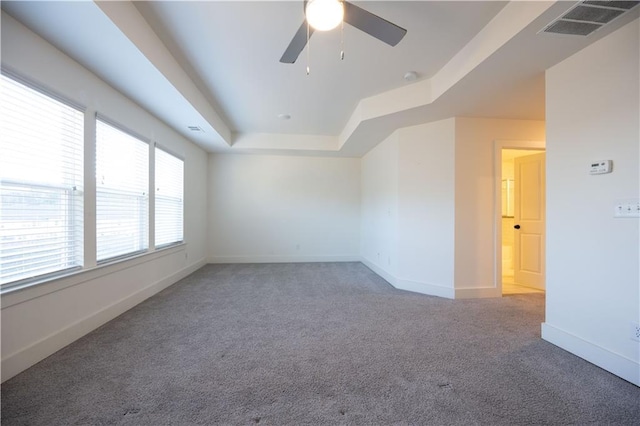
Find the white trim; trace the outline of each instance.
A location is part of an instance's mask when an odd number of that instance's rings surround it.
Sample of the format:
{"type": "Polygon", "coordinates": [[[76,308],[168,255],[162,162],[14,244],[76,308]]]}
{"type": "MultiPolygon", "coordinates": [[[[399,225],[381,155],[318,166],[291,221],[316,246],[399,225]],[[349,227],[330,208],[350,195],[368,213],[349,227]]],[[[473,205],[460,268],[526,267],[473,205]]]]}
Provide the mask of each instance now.
{"type": "Polygon", "coordinates": [[[428,295],[451,299],[455,298],[454,288],[444,286],[436,284],[412,281],[401,279],[397,279],[395,287],[402,290],[405,290],[428,295]]]}
{"type": "Polygon", "coordinates": [[[4,358],[1,365],[2,382],[11,378],[99,327],[173,284],[204,266],[207,262],[203,259],[130,295],[42,339],[4,358]]]}
{"type": "Polygon", "coordinates": [[[109,263],[99,265],[94,268],[78,270],[65,275],[38,282],[30,283],[22,287],[7,288],[2,291],[0,301],[2,309],[40,297],[73,286],[78,285],[91,280],[120,271],[169,255],[186,250],[186,244],[182,244],[169,247],[149,253],[144,253],[109,263]]]}
{"type": "Polygon", "coordinates": [[[209,257],[207,262],[212,264],[255,263],[303,263],[326,262],[360,262],[360,257],[356,255],[318,255],[312,256],[280,255],[240,255],[238,256],[213,256],[209,257]]]}
{"type": "Polygon", "coordinates": [[[640,387],[640,363],[629,359],[611,351],[551,325],[547,323],[542,323],[541,331],[543,339],[597,366],[640,387]]]}
{"type": "Polygon", "coordinates": [[[480,287],[476,288],[472,287],[468,287],[466,288],[455,288],[455,299],[462,299],[485,298],[490,298],[501,297],[502,295],[501,289],[494,287],[480,287]]]}
{"type": "Polygon", "coordinates": [[[375,273],[391,284],[394,288],[398,289],[427,295],[453,299],[455,295],[453,288],[446,287],[441,285],[428,283],[418,282],[407,280],[397,278],[374,263],[364,258],[361,258],[361,262],[375,273]]]}
{"type": "Polygon", "coordinates": [[[502,221],[501,198],[502,166],[502,149],[515,149],[546,150],[546,141],[512,140],[494,140],[494,242],[494,254],[495,258],[494,267],[494,286],[497,290],[498,296],[502,294],[502,221]]]}
{"type": "Polygon", "coordinates": [[[380,267],[374,263],[363,257],[361,257],[359,261],[363,264],[394,287],[396,287],[397,282],[397,278],[380,267]]]}
{"type": "Polygon", "coordinates": [[[84,199],[83,248],[84,252],[82,269],[88,270],[97,267],[97,254],[96,207],[96,166],[95,162],[96,158],[96,111],[92,109],[88,109],[85,113],[84,128],[84,163],[83,167],[84,175],[84,199]]]}
{"type": "Polygon", "coordinates": [[[48,85],[40,83],[36,80],[22,74],[22,72],[16,71],[11,67],[3,63],[0,67],[0,74],[4,75],[9,78],[27,87],[51,98],[83,113],[86,111],[87,107],[83,104],[70,99],[60,93],[56,90],[50,89],[48,85]]]}
{"type": "Polygon", "coordinates": [[[96,121],[99,121],[124,133],[129,136],[139,140],[150,146],[152,145],[152,139],[141,134],[135,131],[124,125],[120,124],[117,120],[113,120],[104,114],[100,112],[96,112],[96,121]]]}
{"type": "Polygon", "coordinates": [[[173,156],[184,162],[186,162],[184,154],[179,154],[175,151],[167,147],[161,143],[156,141],[157,140],[153,140],[153,143],[154,147],[164,151],[164,152],[173,156]]]}
{"type": "Polygon", "coordinates": [[[155,214],[156,210],[155,206],[156,198],[156,183],[155,179],[156,159],[156,143],[152,140],[148,146],[148,177],[147,175],[148,182],[148,186],[147,190],[149,195],[148,198],[148,225],[148,249],[151,253],[156,250],[155,225],[156,219],[155,214]]]}

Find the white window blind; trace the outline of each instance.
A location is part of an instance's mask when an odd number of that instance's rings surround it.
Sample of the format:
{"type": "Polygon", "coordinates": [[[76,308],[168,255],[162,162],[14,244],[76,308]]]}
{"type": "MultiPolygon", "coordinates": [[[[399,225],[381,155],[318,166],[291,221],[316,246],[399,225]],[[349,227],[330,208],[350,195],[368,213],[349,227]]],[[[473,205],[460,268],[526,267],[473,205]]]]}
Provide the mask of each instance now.
{"type": "Polygon", "coordinates": [[[84,113],[41,92],[26,86],[2,74],[1,80],[0,115],[0,283],[4,286],[33,280],[83,266],[83,171],[84,113]]]}
{"type": "Polygon", "coordinates": [[[149,145],[138,138],[118,129],[98,118],[96,125],[96,225],[97,261],[101,262],[142,252],[148,248],[148,200],[149,145]]]}
{"type": "Polygon", "coordinates": [[[155,184],[156,188],[155,203],[155,243],[156,247],[160,247],[165,246],[183,241],[183,184],[184,162],[180,159],[156,147],[155,152],[155,184]]]}

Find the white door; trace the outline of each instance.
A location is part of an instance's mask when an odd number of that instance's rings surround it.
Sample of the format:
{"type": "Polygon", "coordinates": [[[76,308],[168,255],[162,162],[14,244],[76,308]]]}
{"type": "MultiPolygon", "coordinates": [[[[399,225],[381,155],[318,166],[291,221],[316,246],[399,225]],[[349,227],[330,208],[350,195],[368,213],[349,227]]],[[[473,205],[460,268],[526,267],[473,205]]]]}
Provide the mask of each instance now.
{"type": "Polygon", "coordinates": [[[545,289],[545,267],[544,263],[545,243],[545,153],[516,157],[514,161],[514,250],[514,281],[518,284],[541,289],[545,289]]]}

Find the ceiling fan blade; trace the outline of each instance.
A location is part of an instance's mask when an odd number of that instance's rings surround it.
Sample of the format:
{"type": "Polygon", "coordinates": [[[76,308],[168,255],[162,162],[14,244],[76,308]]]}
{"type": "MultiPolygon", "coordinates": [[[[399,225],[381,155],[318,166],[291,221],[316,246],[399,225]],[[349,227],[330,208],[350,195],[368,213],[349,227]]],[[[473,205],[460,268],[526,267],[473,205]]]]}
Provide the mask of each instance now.
{"type": "MultiPolygon", "coordinates": [[[[297,59],[299,55],[307,44],[307,23],[305,19],[300,27],[294,36],[289,45],[282,56],[280,60],[281,63],[288,63],[293,64],[297,59]]],[[[314,30],[312,27],[309,27],[309,38],[313,34],[314,30]]]]}
{"type": "Polygon", "coordinates": [[[407,30],[402,28],[359,7],[345,1],[344,4],[344,21],[351,25],[389,45],[394,46],[398,44],[406,34],[407,30]]]}

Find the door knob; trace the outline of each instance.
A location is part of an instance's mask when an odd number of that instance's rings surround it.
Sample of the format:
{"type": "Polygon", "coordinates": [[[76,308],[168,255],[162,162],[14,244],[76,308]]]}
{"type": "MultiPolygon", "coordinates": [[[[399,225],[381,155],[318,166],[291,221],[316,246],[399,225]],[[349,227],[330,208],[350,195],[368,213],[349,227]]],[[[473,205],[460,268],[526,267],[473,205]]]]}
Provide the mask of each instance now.
{"type": "Polygon", "coordinates": [[[514,225],[514,229],[520,229],[520,225],[519,224],[515,224],[517,225],[514,225]]]}

